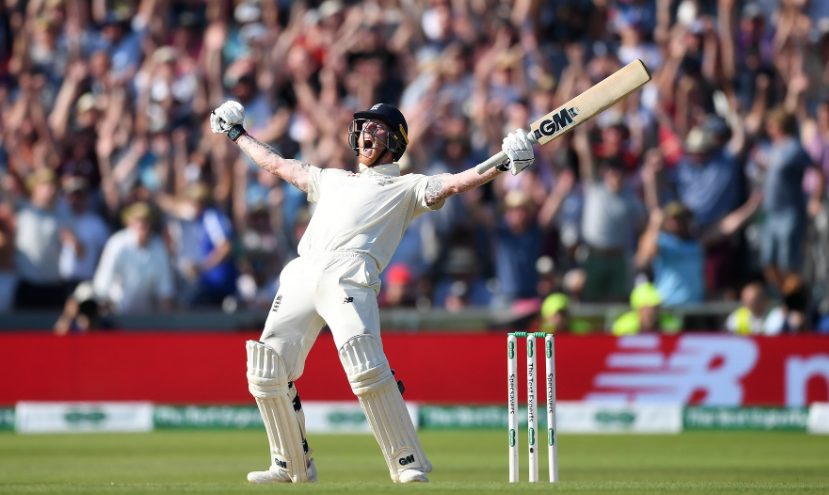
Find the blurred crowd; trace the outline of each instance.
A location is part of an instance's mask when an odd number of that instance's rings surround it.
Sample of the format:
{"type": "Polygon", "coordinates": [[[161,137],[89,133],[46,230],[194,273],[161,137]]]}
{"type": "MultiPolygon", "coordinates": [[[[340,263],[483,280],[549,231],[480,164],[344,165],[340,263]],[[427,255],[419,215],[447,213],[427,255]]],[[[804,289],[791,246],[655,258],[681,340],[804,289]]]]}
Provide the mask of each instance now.
{"type": "Polygon", "coordinates": [[[441,210],[414,220],[383,277],[380,307],[447,308],[489,307],[531,313],[576,302],[629,302],[634,309],[613,331],[621,334],[676,325],[643,307],[669,309],[729,298],[744,304],[725,324],[734,332],[767,334],[829,327],[829,210],[825,197],[829,156],[829,2],[812,0],[403,0],[294,2],[287,0],[4,0],[0,5],[0,312],[62,307],[62,326],[88,325],[105,313],[125,314],[211,306],[226,309],[270,307],[281,267],[291,258],[313,212],[303,193],[254,165],[227,138],[210,133],[208,113],[229,98],[245,105],[247,131],[284,154],[323,167],[353,169],[357,162],[345,139],[352,113],[382,101],[398,105],[408,120],[410,145],[400,164],[403,173],[433,174],[464,171],[499,150],[502,137],[558,107],[628,63],[641,58],[652,74],[653,82],[568,135],[536,150],[536,165],[519,175],[502,174],[492,184],[449,199],[441,210]]]}

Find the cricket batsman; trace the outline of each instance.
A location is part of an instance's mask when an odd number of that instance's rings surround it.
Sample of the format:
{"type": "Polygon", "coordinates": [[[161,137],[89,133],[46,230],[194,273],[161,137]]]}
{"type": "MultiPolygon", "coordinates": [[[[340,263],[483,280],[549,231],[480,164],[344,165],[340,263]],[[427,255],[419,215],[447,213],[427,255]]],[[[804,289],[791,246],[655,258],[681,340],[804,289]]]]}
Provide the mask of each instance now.
{"type": "Polygon", "coordinates": [[[514,176],[534,162],[533,148],[527,134],[520,129],[504,138],[502,148],[510,161],[479,176],[473,168],[457,174],[443,174],[430,177],[416,174],[400,175],[399,160],[408,146],[407,123],[399,109],[383,102],[356,114],[348,129],[348,142],[359,158],[359,173],[320,168],[297,160],[284,158],[277,151],[246,133],[243,127],[244,107],[230,100],[212,112],[210,120],[213,133],[226,135],[261,168],[284,179],[307,194],[308,201],[318,204],[298,247],[299,257],[285,266],[280,276],[280,286],[259,341],[247,341],[247,379],[265,423],[270,446],[271,464],[267,470],[248,473],[250,483],[317,482],[317,471],[305,436],[305,420],[295,382],[302,374],[306,359],[323,325],[329,324],[341,362],[387,462],[392,480],[399,483],[426,482],[432,467],[426,457],[384,352],[380,332],[377,299],[381,284],[379,278],[412,220],[421,214],[441,208],[446,198],[489,182],[502,171],[510,170],[514,176]]]}

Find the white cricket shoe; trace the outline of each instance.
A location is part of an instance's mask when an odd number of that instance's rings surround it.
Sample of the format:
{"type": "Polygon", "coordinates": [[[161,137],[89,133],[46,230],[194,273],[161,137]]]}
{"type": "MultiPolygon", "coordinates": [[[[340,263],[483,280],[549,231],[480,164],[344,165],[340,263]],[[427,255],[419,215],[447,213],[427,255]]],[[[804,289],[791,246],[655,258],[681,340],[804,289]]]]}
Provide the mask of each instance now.
{"type": "Polygon", "coordinates": [[[421,482],[425,483],[430,481],[429,480],[424,471],[417,469],[407,469],[400,473],[398,477],[399,483],[416,483],[421,482]]]}
{"type": "MultiPolygon", "coordinates": [[[[258,484],[275,483],[292,483],[293,481],[287,471],[281,468],[272,465],[267,471],[256,471],[248,473],[247,478],[249,482],[258,484]]],[[[308,482],[313,483],[318,482],[317,476],[317,472],[313,458],[311,458],[307,470],[308,482]]]]}

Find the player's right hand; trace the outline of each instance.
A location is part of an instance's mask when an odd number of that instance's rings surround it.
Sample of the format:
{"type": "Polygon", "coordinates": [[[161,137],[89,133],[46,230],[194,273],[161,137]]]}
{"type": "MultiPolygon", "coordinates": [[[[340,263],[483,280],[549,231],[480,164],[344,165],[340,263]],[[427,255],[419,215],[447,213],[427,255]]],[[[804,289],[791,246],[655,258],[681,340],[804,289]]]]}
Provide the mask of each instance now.
{"type": "Polygon", "coordinates": [[[233,101],[228,101],[223,104],[212,112],[210,118],[211,129],[214,134],[225,134],[229,133],[233,126],[237,124],[241,125],[244,120],[244,108],[240,103],[233,101]]]}

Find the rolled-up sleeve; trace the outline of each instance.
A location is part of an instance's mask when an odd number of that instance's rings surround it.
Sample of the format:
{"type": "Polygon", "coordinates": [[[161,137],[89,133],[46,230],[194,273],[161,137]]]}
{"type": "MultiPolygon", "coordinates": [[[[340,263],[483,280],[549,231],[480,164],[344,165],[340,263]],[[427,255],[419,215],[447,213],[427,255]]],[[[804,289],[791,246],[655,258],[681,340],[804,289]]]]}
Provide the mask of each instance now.
{"type": "Polygon", "coordinates": [[[445,198],[440,200],[439,202],[431,206],[427,204],[426,197],[426,191],[430,176],[418,175],[413,188],[416,196],[415,216],[419,215],[425,212],[439,210],[445,203],[445,198]]]}

